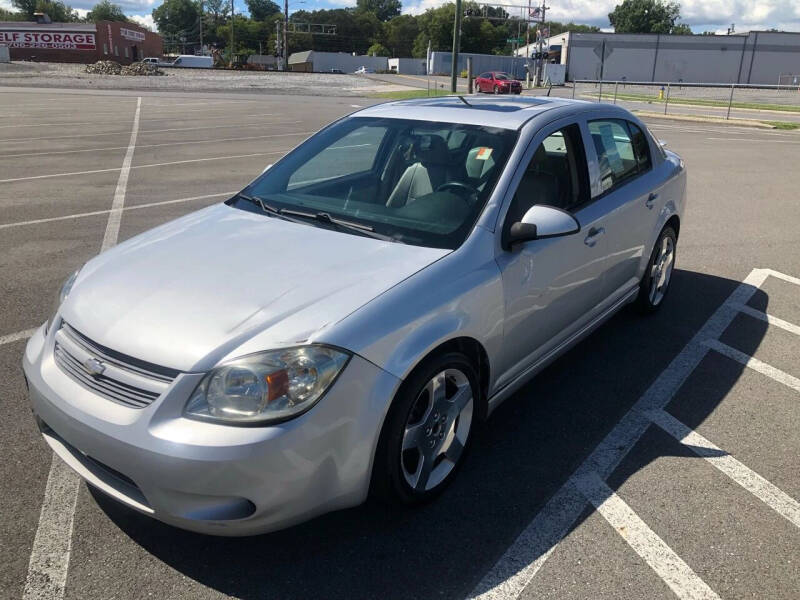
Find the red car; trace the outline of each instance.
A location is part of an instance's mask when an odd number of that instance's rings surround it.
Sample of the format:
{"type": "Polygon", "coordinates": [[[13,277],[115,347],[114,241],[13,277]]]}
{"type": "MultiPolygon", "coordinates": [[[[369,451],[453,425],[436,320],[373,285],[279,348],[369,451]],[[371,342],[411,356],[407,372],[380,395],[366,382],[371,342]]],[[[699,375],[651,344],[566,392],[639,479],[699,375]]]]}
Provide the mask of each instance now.
{"type": "Polygon", "coordinates": [[[485,72],[476,77],[475,82],[475,88],[478,93],[485,92],[497,94],[508,93],[520,94],[522,87],[519,81],[512,78],[509,74],[502,72],[485,72]]]}

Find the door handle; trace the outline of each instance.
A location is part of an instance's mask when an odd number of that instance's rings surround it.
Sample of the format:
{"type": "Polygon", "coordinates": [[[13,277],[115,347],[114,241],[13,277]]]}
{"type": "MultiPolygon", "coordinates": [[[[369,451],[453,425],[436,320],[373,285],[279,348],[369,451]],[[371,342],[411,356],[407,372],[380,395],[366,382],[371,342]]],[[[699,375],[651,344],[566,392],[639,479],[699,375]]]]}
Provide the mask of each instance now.
{"type": "Polygon", "coordinates": [[[650,193],[646,202],[645,203],[648,209],[652,209],[654,205],[655,200],[659,197],[657,193],[650,193]]]}
{"type": "Polygon", "coordinates": [[[587,236],[584,240],[584,242],[587,246],[592,247],[596,244],[597,238],[605,233],[605,229],[601,227],[602,228],[596,228],[592,227],[589,231],[587,236]]]}

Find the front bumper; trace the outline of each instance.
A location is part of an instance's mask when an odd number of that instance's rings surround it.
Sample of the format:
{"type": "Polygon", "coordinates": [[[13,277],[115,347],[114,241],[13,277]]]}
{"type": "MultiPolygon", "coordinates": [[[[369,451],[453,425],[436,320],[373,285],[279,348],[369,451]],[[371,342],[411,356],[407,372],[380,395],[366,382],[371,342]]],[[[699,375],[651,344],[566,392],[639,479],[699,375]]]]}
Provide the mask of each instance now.
{"type": "Polygon", "coordinates": [[[217,535],[250,535],[279,529],[329,511],[356,505],[364,500],[368,492],[372,463],[380,428],[400,380],[360,357],[354,355],[329,392],[310,410],[296,419],[267,427],[232,427],[183,418],[183,405],[203,374],[181,374],[161,397],[144,409],[125,408],[93,393],[64,374],[53,360],[52,333],[46,337],[42,327],[29,340],[22,365],[29,383],[31,402],[46,441],[76,472],[99,489],[136,510],[181,528],[217,535]]]}

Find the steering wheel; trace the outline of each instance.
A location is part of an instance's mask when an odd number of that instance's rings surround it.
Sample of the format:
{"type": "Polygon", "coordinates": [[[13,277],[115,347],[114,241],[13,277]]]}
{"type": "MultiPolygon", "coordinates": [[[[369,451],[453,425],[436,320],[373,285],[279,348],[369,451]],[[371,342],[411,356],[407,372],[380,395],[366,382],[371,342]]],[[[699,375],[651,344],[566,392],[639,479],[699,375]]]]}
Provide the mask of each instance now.
{"type": "Polygon", "coordinates": [[[464,196],[459,194],[468,204],[472,205],[477,199],[479,193],[478,189],[471,185],[460,181],[450,181],[442,184],[436,188],[436,192],[444,191],[449,188],[453,188],[457,191],[463,192],[467,192],[469,196],[464,196]]]}

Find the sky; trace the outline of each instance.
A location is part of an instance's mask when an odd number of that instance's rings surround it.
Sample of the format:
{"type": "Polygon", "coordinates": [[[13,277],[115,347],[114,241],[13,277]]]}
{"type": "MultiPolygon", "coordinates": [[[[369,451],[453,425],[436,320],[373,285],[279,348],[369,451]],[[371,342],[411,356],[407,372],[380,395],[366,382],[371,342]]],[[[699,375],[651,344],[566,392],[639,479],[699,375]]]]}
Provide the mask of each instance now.
{"type": "MultiPolygon", "coordinates": [[[[747,0],[681,0],[682,22],[687,23],[695,33],[710,31],[724,34],[731,23],[735,23],[736,32],[775,28],[788,31],[800,31],[800,0],[761,0],[757,3],[747,0]]],[[[621,0],[552,0],[546,18],[564,22],[570,21],[597,26],[605,29],[609,28],[608,15],[621,0]]],[[[154,29],[151,14],[152,10],[160,4],[162,0],[116,0],[125,12],[135,20],[154,29]]],[[[338,8],[355,5],[355,0],[290,0],[290,12],[301,9],[308,10],[338,8]]],[[[416,14],[443,4],[448,0],[402,0],[404,13],[416,14]]],[[[65,0],[68,4],[83,14],[95,4],[95,0],[65,0]]],[[[504,4],[528,4],[523,0],[499,0],[504,4]]],[[[244,0],[235,0],[237,12],[245,9],[244,0]]],[[[11,8],[11,0],[0,0],[0,7],[11,8]]],[[[539,0],[533,0],[534,6],[539,0]]],[[[276,0],[282,5],[282,0],[276,0]]]]}

